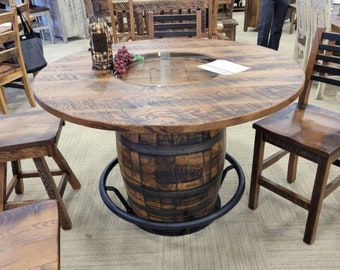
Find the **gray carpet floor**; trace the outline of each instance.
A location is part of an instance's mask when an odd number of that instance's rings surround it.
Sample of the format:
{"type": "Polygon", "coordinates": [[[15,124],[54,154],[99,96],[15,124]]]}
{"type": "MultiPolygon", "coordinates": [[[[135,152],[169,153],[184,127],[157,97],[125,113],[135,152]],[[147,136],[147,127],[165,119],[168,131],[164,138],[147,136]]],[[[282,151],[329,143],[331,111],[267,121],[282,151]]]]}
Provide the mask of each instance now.
{"type": "MultiPolygon", "coordinates": [[[[243,167],[246,178],[246,187],[243,197],[234,209],[202,230],[190,235],[171,237],[151,234],[115,216],[104,204],[99,194],[98,185],[100,175],[106,165],[116,156],[115,137],[114,132],[87,128],[67,122],[60,139],[59,147],[82,184],[82,188],[77,191],[67,188],[63,197],[73,223],[73,228],[67,231],[61,230],[61,269],[95,269],[140,270],[159,269],[170,270],[247,269],[340,269],[340,190],[335,191],[325,200],[320,218],[316,240],[313,245],[307,245],[302,241],[307,214],[305,210],[265,190],[261,190],[259,206],[254,212],[247,207],[252,158],[254,132],[250,123],[227,128],[227,151],[235,157],[243,167]]],[[[54,44],[45,41],[44,47],[47,60],[51,63],[63,56],[82,50],[87,50],[89,42],[83,37],[69,39],[68,44],[60,41],[54,44]]],[[[291,186],[306,194],[310,193],[316,167],[313,163],[301,159],[298,172],[298,180],[291,186]]],[[[27,100],[19,89],[6,89],[10,112],[39,109],[29,107],[27,100]]],[[[256,43],[257,32],[253,29],[243,32],[243,12],[236,12],[233,17],[239,21],[236,37],[237,41],[256,43]]],[[[289,35],[289,22],[284,25],[284,31],[279,52],[293,56],[295,34],[289,35]]],[[[12,199],[43,197],[45,193],[38,179],[27,182],[24,195],[12,199]]],[[[310,103],[340,111],[340,104],[335,99],[335,95],[326,89],[325,99],[321,100],[312,99],[310,103]]],[[[286,159],[267,170],[269,175],[275,174],[278,181],[285,182],[286,159]]],[[[236,187],[235,177],[231,175],[229,180],[221,188],[220,195],[223,201],[228,200],[236,187]]],[[[118,171],[114,171],[110,180],[115,182],[118,187],[123,188],[118,171]]],[[[333,169],[330,175],[335,176],[339,174],[339,169],[333,169]]],[[[25,161],[24,166],[29,167],[33,166],[30,161],[25,161]]],[[[267,148],[268,152],[275,149],[267,148]]]]}

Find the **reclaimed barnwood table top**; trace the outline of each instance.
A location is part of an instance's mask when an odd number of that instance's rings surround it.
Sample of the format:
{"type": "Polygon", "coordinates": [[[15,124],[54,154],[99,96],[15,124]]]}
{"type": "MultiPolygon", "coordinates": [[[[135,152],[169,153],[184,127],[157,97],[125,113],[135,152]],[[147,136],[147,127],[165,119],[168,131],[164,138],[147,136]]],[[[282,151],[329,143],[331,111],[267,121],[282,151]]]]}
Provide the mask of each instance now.
{"type": "MultiPolygon", "coordinates": [[[[46,110],[64,120],[90,127],[124,132],[141,133],[176,133],[195,132],[223,128],[254,120],[265,116],[285,107],[296,99],[302,89],[304,78],[304,72],[296,61],[273,50],[255,45],[231,41],[181,38],[133,41],[113,45],[114,55],[117,49],[125,45],[130,53],[142,55],[161,52],[182,53],[190,53],[204,55],[212,59],[222,59],[249,67],[246,71],[230,75],[214,75],[202,80],[193,77],[193,83],[173,85],[159,85],[132,83],[113,76],[110,70],[92,70],[91,53],[86,50],[69,56],[50,64],[37,75],[33,82],[34,93],[38,103],[46,110]]],[[[185,60],[182,67],[176,65],[167,73],[175,79],[177,73],[179,78],[185,70],[185,60]]],[[[148,81],[153,72],[149,69],[140,70],[151,75],[145,77],[148,81]]],[[[186,75],[190,81],[190,75],[186,75]]]]}

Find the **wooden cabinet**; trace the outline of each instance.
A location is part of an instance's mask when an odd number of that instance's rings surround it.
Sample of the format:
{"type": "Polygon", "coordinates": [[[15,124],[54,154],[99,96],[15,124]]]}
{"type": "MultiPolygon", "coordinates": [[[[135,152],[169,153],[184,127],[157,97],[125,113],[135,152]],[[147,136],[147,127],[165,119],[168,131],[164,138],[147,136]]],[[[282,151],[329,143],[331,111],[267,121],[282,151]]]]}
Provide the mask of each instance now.
{"type": "Polygon", "coordinates": [[[61,37],[66,43],[69,37],[82,36],[88,37],[87,20],[86,12],[84,2],[83,0],[35,0],[35,5],[46,6],[50,9],[50,13],[54,28],[54,32],[57,37],[61,37]]]}
{"type": "Polygon", "coordinates": [[[260,14],[261,0],[246,0],[245,10],[244,17],[244,31],[247,31],[248,27],[253,27],[258,28],[258,22],[260,14]]]}

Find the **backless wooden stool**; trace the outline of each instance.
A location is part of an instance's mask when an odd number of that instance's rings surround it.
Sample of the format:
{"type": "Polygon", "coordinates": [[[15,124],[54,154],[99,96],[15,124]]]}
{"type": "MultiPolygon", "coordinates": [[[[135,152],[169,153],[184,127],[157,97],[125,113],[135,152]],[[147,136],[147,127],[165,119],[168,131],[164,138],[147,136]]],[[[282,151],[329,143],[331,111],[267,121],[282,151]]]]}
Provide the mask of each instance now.
{"type": "Polygon", "coordinates": [[[45,201],[2,212],[0,212],[0,269],[50,269],[48,270],[60,269],[60,229],[58,217],[58,209],[56,200],[45,201]]]}
{"type": "Polygon", "coordinates": [[[17,194],[22,194],[24,189],[23,182],[23,178],[40,177],[50,199],[55,199],[58,203],[60,222],[63,229],[71,229],[72,223],[62,199],[67,182],[70,183],[73,189],[80,189],[80,184],[78,180],[57,147],[57,145],[64,121],[42,110],[6,115],[0,115],[0,211],[6,210],[38,201],[8,201],[10,195],[15,188],[17,194]],[[32,172],[22,171],[20,160],[32,158],[37,170],[32,172]],[[46,156],[52,157],[59,168],[56,170],[50,170],[45,159],[46,156]],[[7,185],[7,162],[11,162],[13,177],[7,185]],[[58,188],[53,176],[61,175],[58,188]]]}
{"type": "Polygon", "coordinates": [[[238,22],[234,19],[233,18],[229,19],[223,19],[222,22],[223,27],[221,31],[223,34],[224,32],[229,39],[230,37],[230,40],[235,41],[236,39],[236,27],[238,26],[238,22]]]}

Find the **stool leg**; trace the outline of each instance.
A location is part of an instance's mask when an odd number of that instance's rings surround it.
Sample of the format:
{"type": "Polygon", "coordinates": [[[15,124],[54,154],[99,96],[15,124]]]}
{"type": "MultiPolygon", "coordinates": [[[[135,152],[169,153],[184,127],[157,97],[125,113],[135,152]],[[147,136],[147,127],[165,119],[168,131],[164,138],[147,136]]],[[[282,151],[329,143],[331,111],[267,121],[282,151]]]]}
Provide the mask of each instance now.
{"type": "Polygon", "coordinates": [[[4,211],[5,200],[6,196],[6,187],[7,181],[6,183],[7,171],[7,163],[5,162],[1,162],[0,165],[0,212],[4,211]]]}
{"type": "Polygon", "coordinates": [[[62,171],[67,173],[69,177],[68,181],[71,185],[73,189],[80,189],[81,185],[79,181],[75,175],[65,159],[62,154],[56,146],[55,148],[53,158],[54,159],[56,163],[62,171]]]}
{"type": "Polygon", "coordinates": [[[13,175],[17,175],[17,182],[15,186],[15,192],[18,194],[22,194],[24,191],[24,187],[23,180],[21,176],[22,169],[20,160],[16,161],[12,161],[11,163],[12,169],[12,173],[13,175]]]}
{"type": "Polygon", "coordinates": [[[63,229],[71,229],[72,225],[72,223],[67,211],[67,210],[63,202],[58,189],[51,173],[44,157],[36,157],[38,158],[33,158],[35,164],[44,185],[50,199],[54,199],[58,201],[58,206],[60,215],[60,219],[61,225],[63,229]]]}
{"type": "Polygon", "coordinates": [[[315,239],[317,229],[319,217],[321,210],[322,204],[325,196],[325,192],[331,164],[328,160],[321,160],[318,165],[317,170],[314,186],[311,199],[309,213],[308,211],[308,216],[305,229],[304,240],[308,244],[312,244],[315,239]]]}
{"type": "Polygon", "coordinates": [[[254,210],[258,207],[259,193],[260,190],[259,177],[261,174],[263,169],[263,165],[264,153],[265,143],[262,137],[263,137],[263,133],[257,130],[256,129],[255,142],[254,144],[253,161],[251,177],[251,183],[249,193],[249,199],[248,206],[249,208],[254,210]]]}

